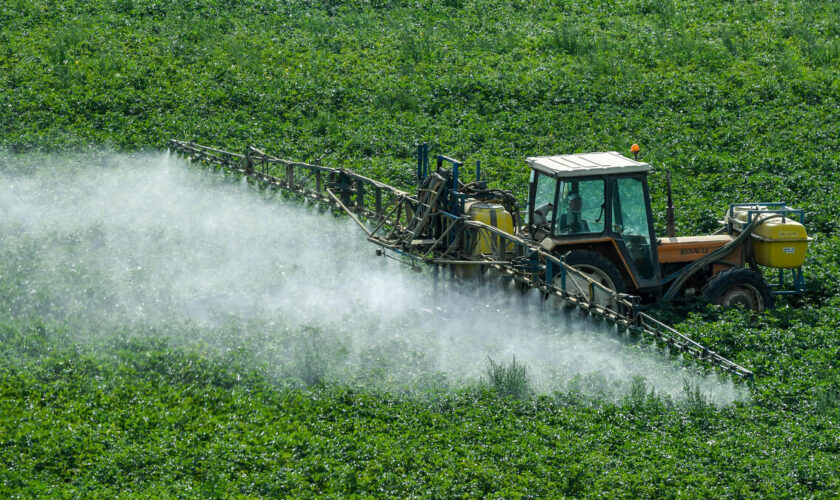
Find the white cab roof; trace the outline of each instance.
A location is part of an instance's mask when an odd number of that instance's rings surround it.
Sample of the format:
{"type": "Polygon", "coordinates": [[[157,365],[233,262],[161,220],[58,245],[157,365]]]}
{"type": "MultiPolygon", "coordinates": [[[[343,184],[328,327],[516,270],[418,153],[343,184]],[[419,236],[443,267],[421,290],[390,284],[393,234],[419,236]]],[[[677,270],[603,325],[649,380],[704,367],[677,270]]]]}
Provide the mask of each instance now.
{"type": "Polygon", "coordinates": [[[649,164],[633,160],[613,151],[614,152],[603,152],[572,154],[552,156],[530,157],[525,160],[531,168],[555,177],[573,177],[599,175],[648,172],[650,168],[649,164]]]}

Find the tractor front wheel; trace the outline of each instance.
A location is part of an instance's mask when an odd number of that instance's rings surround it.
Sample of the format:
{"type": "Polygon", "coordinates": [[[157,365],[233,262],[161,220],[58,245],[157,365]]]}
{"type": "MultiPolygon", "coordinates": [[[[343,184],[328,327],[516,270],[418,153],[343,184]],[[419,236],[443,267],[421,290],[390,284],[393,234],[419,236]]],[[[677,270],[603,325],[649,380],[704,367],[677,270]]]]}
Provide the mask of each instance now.
{"type": "Polygon", "coordinates": [[[726,307],[733,307],[740,304],[747,309],[758,311],[773,307],[773,296],[769,285],[760,273],[744,268],[733,268],[721,272],[711,278],[703,289],[703,296],[711,303],[726,307]]]}

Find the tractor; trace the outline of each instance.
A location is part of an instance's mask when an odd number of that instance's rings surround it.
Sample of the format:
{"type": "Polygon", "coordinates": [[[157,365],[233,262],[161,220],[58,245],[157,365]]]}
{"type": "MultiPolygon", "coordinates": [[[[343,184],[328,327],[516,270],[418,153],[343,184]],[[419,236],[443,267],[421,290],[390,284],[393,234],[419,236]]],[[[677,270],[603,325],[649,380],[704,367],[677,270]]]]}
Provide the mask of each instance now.
{"type": "MultiPolygon", "coordinates": [[[[801,293],[804,288],[801,267],[805,258],[808,239],[803,225],[804,211],[789,208],[783,203],[732,204],[721,222],[721,229],[714,235],[675,237],[670,179],[667,174],[668,209],[667,214],[667,237],[655,235],[648,183],[649,164],[612,152],[527,157],[527,164],[531,168],[526,219],[521,231],[547,252],[562,257],[563,261],[610,290],[640,296],[643,304],[680,295],[701,295],[711,303],[729,307],[737,305],[759,311],[773,306],[775,294],[801,293]],[[769,284],[760,266],[779,269],[777,282],[769,284]]],[[[611,301],[613,296],[603,294],[602,301],[611,301]]]]}

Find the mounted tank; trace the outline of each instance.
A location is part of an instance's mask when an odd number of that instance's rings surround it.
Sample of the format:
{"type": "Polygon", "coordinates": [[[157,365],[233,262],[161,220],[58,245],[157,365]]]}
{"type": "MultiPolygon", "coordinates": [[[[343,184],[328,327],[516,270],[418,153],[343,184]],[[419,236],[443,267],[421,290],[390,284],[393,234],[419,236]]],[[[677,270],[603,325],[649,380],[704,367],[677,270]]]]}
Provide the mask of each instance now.
{"type": "MultiPolygon", "coordinates": [[[[509,234],[514,234],[513,218],[510,212],[506,210],[504,206],[498,203],[481,201],[466,202],[466,212],[469,216],[470,220],[481,222],[490,226],[495,227],[509,234]]],[[[481,229],[477,232],[478,236],[477,240],[473,244],[472,255],[485,255],[497,253],[500,237],[485,229],[481,229]]],[[[506,247],[512,247],[512,243],[508,243],[506,247]]]]}
{"type": "Polygon", "coordinates": [[[755,219],[760,222],[751,231],[751,253],[757,264],[771,268],[794,269],[801,267],[806,259],[808,242],[812,240],[807,235],[804,225],[804,211],[789,208],[783,203],[772,203],[768,204],[732,204],[728,210],[725,222],[731,234],[741,234],[755,219]]]}

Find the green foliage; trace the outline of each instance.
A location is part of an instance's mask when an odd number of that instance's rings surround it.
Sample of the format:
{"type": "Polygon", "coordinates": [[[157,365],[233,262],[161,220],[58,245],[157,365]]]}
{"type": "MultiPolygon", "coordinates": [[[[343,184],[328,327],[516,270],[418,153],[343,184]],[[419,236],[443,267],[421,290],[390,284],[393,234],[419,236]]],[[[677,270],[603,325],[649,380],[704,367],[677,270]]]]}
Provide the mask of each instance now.
{"type": "Polygon", "coordinates": [[[522,399],[528,396],[531,392],[529,379],[526,366],[521,363],[517,363],[514,356],[511,362],[508,366],[503,363],[496,363],[492,358],[488,358],[488,362],[487,375],[489,384],[499,395],[518,399],[522,399]]]}
{"type": "MultiPolygon", "coordinates": [[[[426,399],[323,384],[323,357],[341,354],[319,350],[319,331],[291,332],[304,340],[292,366],[275,378],[250,351],[222,354],[176,345],[146,331],[88,332],[71,323],[52,323],[49,303],[10,293],[21,286],[9,272],[0,274],[0,486],[3,497],[324,496],[557,496],[828,497],[840,490],[838,407],[840,304],[840,190],[840,82],[840,4],[833,1],[688,2],[681,0],[621,0],[610,2],[433,1],[303,1],[152,0],[76,1],[13,0],[0,2],[0,148],[15,152],[39,149],[54,151],[103,145],[119,150],[160,149],[173,137],[237,150],[251,143],[276,155],[349,167],[400,186],[410,185],[413,141],[430,140],[433,150],[468,161],[466,176],[477,158],[492,185],[525,193],[525,156],[597,150],[625,151],[633,141],[642,144],[642,158],[654,165],[651,183],[657,227],[665,227],[664,170],[673,171],[678,234],[696,234],[712,229],[729,202],[784,200],[807,211],[806,226],[814,239],[806,267],[808,292],[763,314],[711,309],[670,318],[679,330],[756,372],[750,402],[723,409],[690,385],[679,403],[655,394],[639,379],[623,402],[591,401],[572,394],[531,395],[524,365],[489,363],[490,391],[440,392],[426,399]]],[[[4,256],[3,269],[37,265],[21,256],[4,256]]],[[[78,290],[73,300],[95,300],[78,290]]]]}
{"type": "Polygon", "coordinates": [[[295,496],[325,495],[532,496],[587,495],[650,496],[671,488],[692,496],[772,495],[780,490],[797,496],[830,495],[838,486],[837,456],[840,445],[836,424],[836,392],[827,389],[819,399],[825,406],[811,417],[751,404],[719,409],[697,389],[686,386],[687,400],[677,403],[654,395],[638,379],[623,403],[573,401],[565,397],[502,398],[479,389],[424,397],[404,397],[328,385],[289,389],[262,378],[259,361],[249,356],[236,359],[202,355],[166,340],[67,342],[67,332],[52,324],[6,323],[2,332],[19,331],[40,339],[41,348],[10,342],[0,357],[0,436],[0,483],[6,495],[117,496],[295,496]]]}
{"type": "Polygon", "coordinates": [[[815,399],[815,412],[818,414],[828,416],[838,416],[840,413],[840,389],[833,387],[818,389],[815,399]]]}

